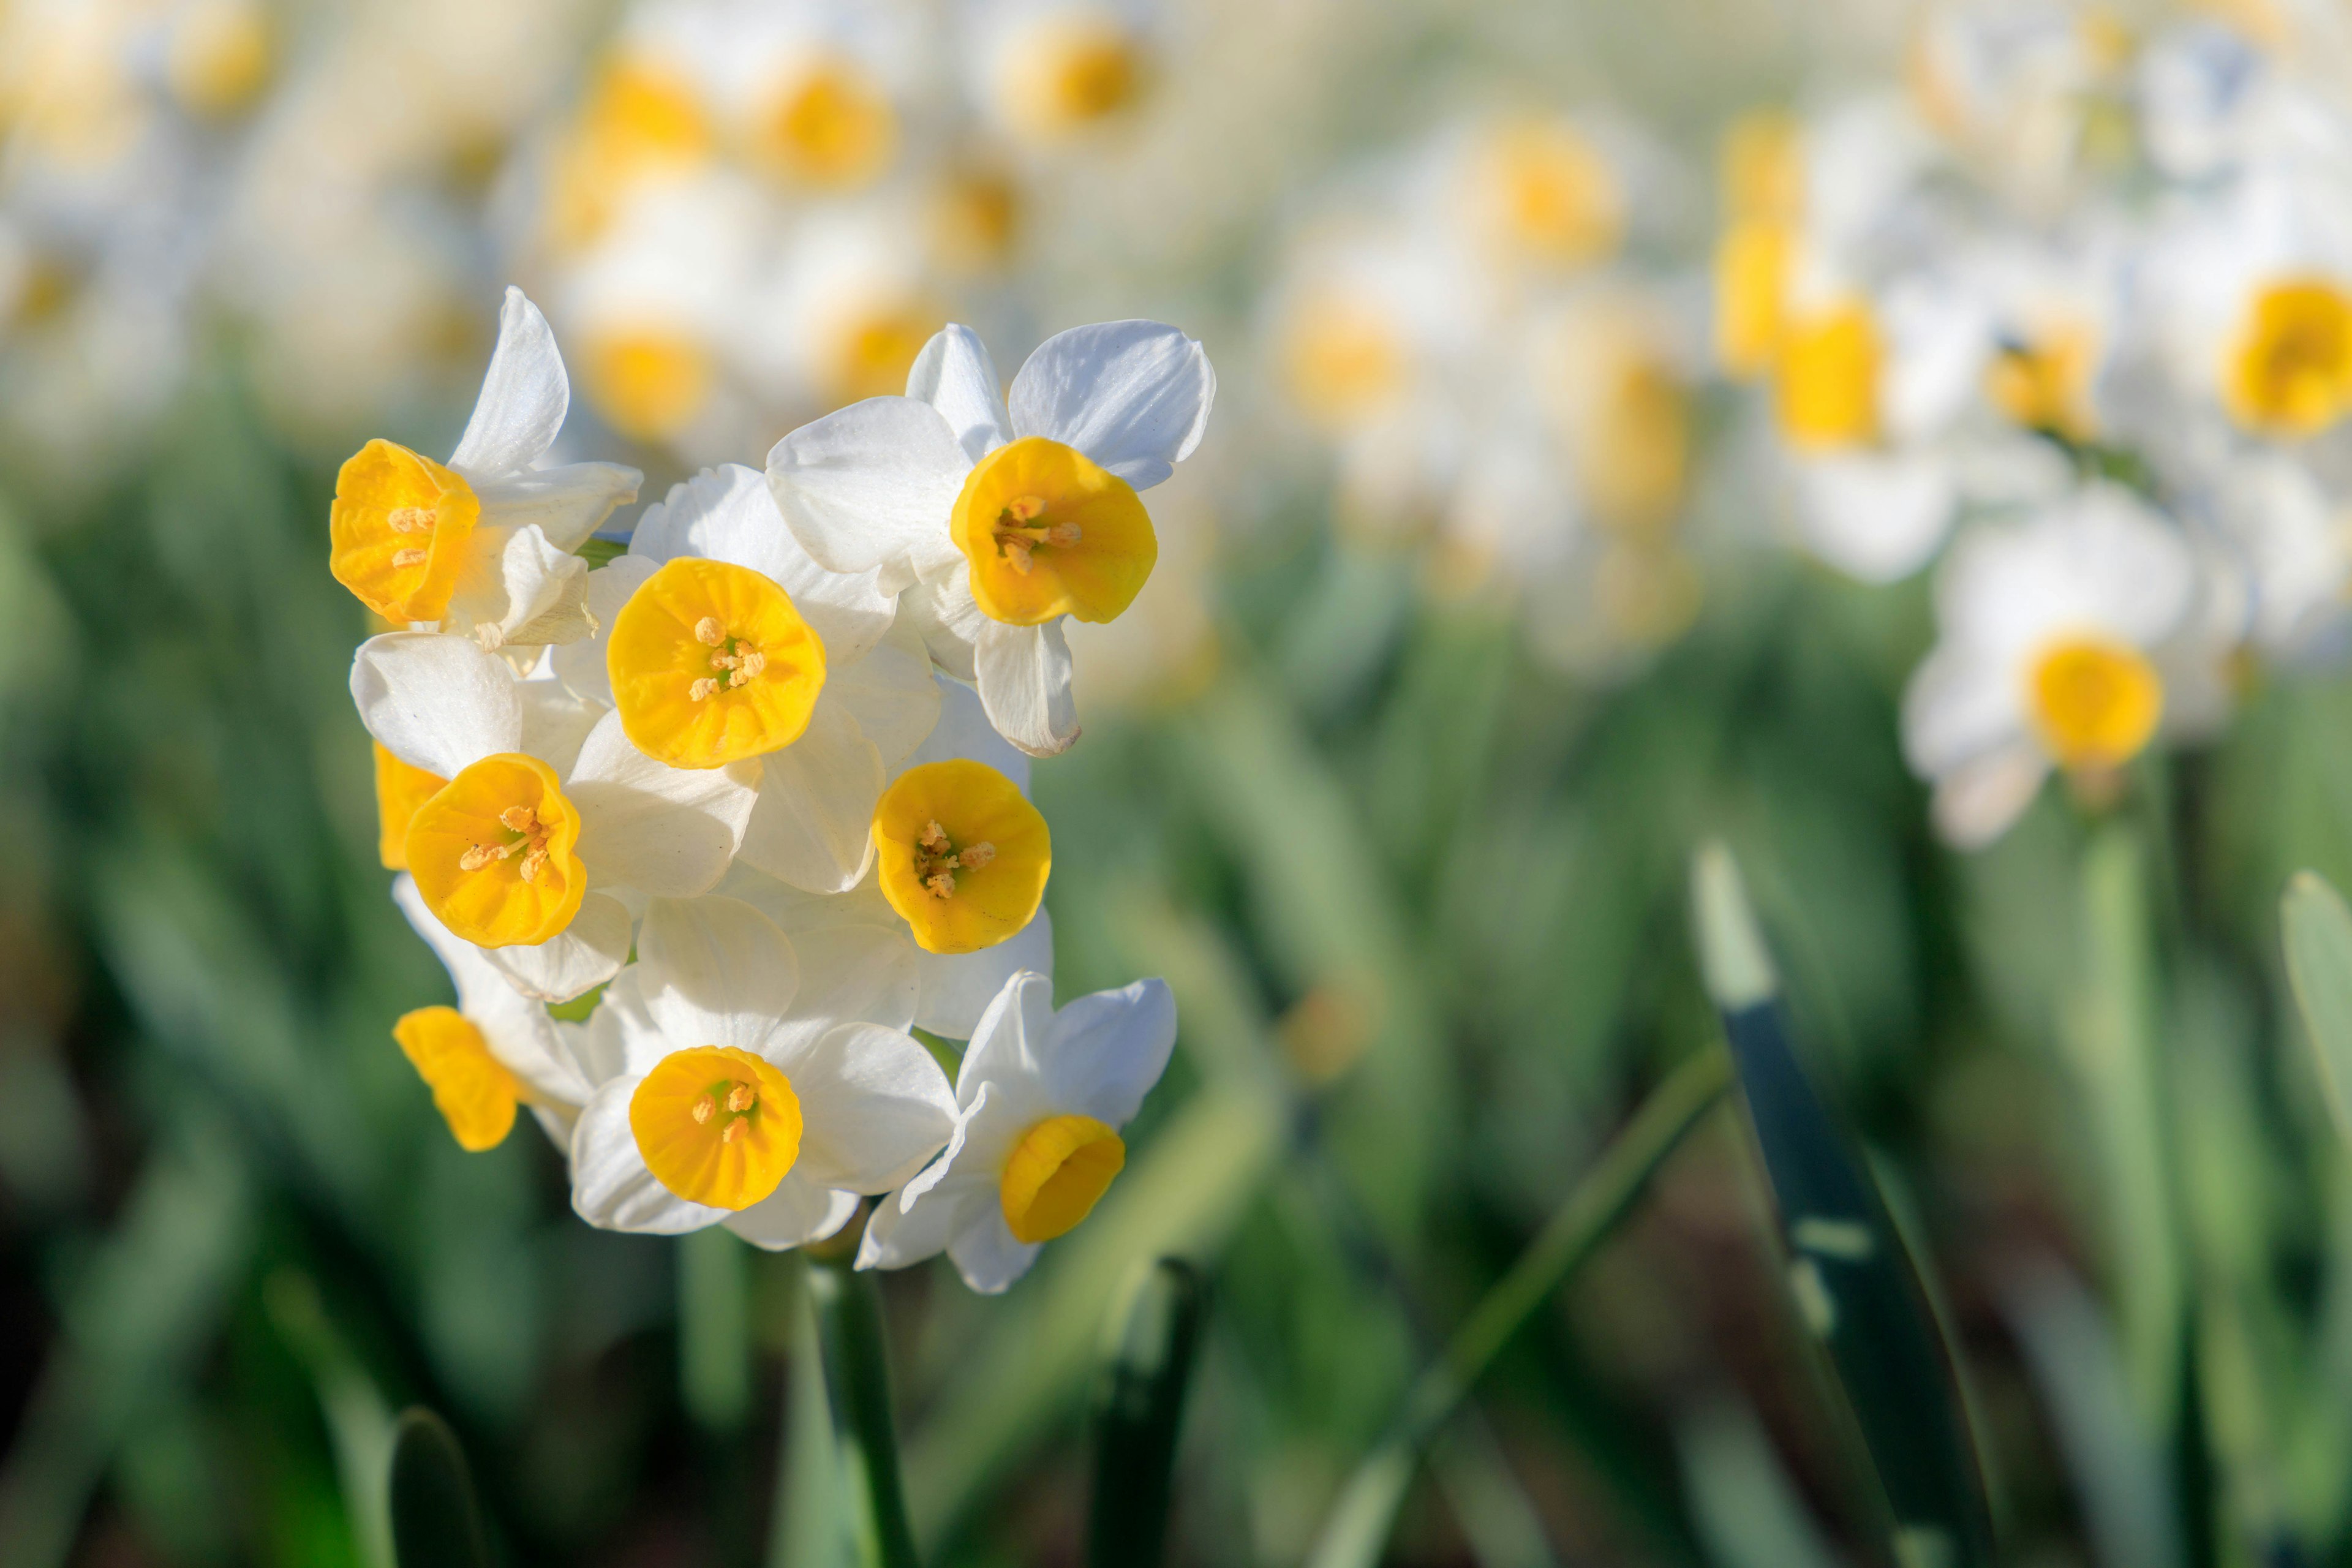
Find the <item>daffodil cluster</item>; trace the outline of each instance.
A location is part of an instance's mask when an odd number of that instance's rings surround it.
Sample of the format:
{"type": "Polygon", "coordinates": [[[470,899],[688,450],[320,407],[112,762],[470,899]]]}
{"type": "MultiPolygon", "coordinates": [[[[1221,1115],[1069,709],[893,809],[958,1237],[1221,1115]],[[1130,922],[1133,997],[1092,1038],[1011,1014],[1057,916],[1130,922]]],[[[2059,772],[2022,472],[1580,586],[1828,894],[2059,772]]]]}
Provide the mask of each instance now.
{"type": "Polygon", "coordinates": [[[1535,651],[1552,662],[1592,674],[1619,671],[1686,626],[1697,607],[1697,575],[1679,535],[1693,465],[1693,390],[1703,368],[1699,333],[1667,248],[1678,215],[1676,166],[1643,134],[1612,116],[1529,110],[1465,119],[1341,182],[1297,225],[1260,312],[1268,384],[1277,390],[1282,419],[1333,455],[1336,522],[1360,548],[1428,542],[1428,571],[1441,591],[1495,598],[1518,613],[1535,651]]]}
{"type": "Polygon", "coordinates": [[[2304,662],[2343,648],[2352,562],[2342,521],[2352,466],[2352,121],[2333,34],[2297,6],[2249,7],[2236,23],[2203,10],[2134,32],[2104,8],[2051,0],[1937,6],[1919,26],[1901,88],[1741,121],[1726,142],[1713,337],[1723,371],[1759,385],[1750,457],[1779,494],[1793,537],[1831,566],[1874,583],[1902,579],[1937,562],[1939,641],[1911,683],[1904,717],[1909,761],[1934,785],[1936,823],[1957,844],[1980,845],[2002,834],[2054,771],[2095,799],[2150,744],[2208,734],[2227,719],[2234,684],[2257,658],[2304,662]]]}
{"type": "Polygon", "coordinates": [[[510,289],[478,404],[446,461],[378,439],[342,465],[331,520],[332,574],[393,628],[367,639],[352,660],[352,696],[375,744],[383,852],[401,909],[450,969],[459,1004],[409,1013],[394,1032],[465,1147],[497,1144],[526,1105],[570,1160],[576,1210],[598,1226],[670,1234],[722,1223],[759,1246],[786,1248],[835,1235],[876,1197],[860,1264],[893,1268],[947,1251],[974,1289],[1001,1290],[1094,1206],[1125,1161],[1119,1132],[1165,1066],[1175,1035],[1171,1002],[1156,980],[1052,1007],[1051,832],[1028,794],[1030,762],[1077,740],[1065,622],[1116,619],[1153,570],[1158,539],[1144,499],[1201,441],[1215,384],[1201,345],[1155,321],[1105,322],[1052,337],[1002,386],[978,336],[951,325],[920,350],[903,395],[864,400],[784,437],[762,470],[725,464],[674,486],[618,540],[594,537],[639,489],[638,471],[605,462],[544,463],[568,416],[571,385],[547,320],[510,289]],[[953,1085],[917,1030],[940,1042],[970,1040],[953,1085]]]}

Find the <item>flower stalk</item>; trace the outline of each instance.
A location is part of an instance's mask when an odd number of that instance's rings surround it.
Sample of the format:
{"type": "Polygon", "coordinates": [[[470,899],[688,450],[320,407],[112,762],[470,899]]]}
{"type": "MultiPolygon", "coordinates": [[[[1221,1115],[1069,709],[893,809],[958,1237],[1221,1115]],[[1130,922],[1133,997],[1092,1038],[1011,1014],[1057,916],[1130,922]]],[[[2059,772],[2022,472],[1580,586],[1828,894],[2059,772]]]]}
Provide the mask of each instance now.
{"type": "Polygon", "coordinates": [[[854,1271],[848,1257],[814,1258],[806,1278],[817,1324],[824,1375],[857,1563],[863,1568],[919,1568],[900,1477],[882,1309],[875,1276],[854,1271]]]}

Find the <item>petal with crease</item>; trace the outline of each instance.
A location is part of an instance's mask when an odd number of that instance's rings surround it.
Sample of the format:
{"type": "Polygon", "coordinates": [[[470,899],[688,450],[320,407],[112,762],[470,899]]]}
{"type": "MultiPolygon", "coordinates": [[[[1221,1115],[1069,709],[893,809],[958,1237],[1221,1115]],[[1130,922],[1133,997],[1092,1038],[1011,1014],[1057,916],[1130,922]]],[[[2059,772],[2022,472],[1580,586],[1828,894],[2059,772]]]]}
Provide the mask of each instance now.
{"type": "Polygon", "coordinates": [[[587,541],[618,507],[635,500],[644,477],[637,468],[604,462],[586,462],[545,468],[524,470],[476,485],[482,507],[481,526],[538,527],[558,549],[572,552],[587,541]]]}
{"type": "Polygon", "coordinates": [[[649,906],[638,935],[639,981],[647,1012],[674,1050],[711,1046],[763,1053],[776,1026],[791,1008],[799,984],[799,962],[792,943],[772,921],[748,904],[721,896],[687,900],[656,900],[649,906]]]}
{"type": "Polygon", "coordinates": [[[568,379],[551,328],[541,313],[517,287],[509,286],[501,306],[499,336],[478,400],[449,466],[469,476],[491,477],[524,468],[552,445],[568,412],[568,379]]]}
{"type": "Polygon", "coordinates": [[[772,491],[787,526],[812,557],[828,570],[856,574],[879,568],[880,591],[894,595],[919,578],[941,572],[962,559],[949,532],[950,516],[971,465],[943,417],[927,404],[905,397],[877,397],[849,405],[785,436],[771,451],[766,470],[772,491]]]}
{"type": "Polygon", "coordinates": [[[853,1218],[860,1203],[856,1194],[826,1188],[804,1178],[797,1165],[769,1197],[724,1219],[726,1227],[753,1245],[771,1251],[784,1250],[821,1240],[836,1234],[853,1218]]]}
{"type": "Polygon", "coordinates": [[[956,1176],[941,1182],[904,1209],[897,1195],[883,1198],[870,1216],[856,1265],[859,1268],[899,1268],[944,1252],[959,1233],[977,1221],[986,1207],[997,1202],[996,1183],[985,1176],[956,1176]]]}
{"type": "Polygon", "coordinates": [[[806,730],[794,744],[761,758],[761,778],[739,852],[743,861],[756,869],[812,892],[844,892],[860,880],[872,856],[871,823],[885,775],[880,755],[829,688],[822,694],[806,730]]]}
{"type": "Polygon", "coordinates": [[[1121,988],[1083,995],[1054,1015],[1040,1038],[1030,1041],[1046,1095],[1056,1106],[1087,1115],[1117,1129],[1135,1118],[1144,1097],[1165,1072],[1176,1037],[1178,1016],[1166,982],[1149,978],[1121,988]]]}
{"type": "Polygon", "coordinates": [[[605,708],[613,706],[605,641],[614,618],[637,588],[659,568],[657,563],[632,553],[616,559],[587,574],[585,584],[586,608],[595,628],[588,637],[555,647],[551,665],[558,679],[578,697],[605,708]]]}
{"type": "Polygon", "coordinates": [[[1124,321],[1077,327],[1049,339],[1032,354],[1014,379],[1009,401],[1013,427],[1018,437],[1042,436],[1075,447],[1139,490],[1169,479],[1174,464],[1191,454],[1202,438],[1215,393],[1215,377],[1202,346],[1172,326],[1148,321],[1124,321]]]}
{"type": "Polygon", "coordinates": [[[362,721],[374,738],[403,761],[448,779],[482,756],[516,750],[521,742],[521,706],[511,669],[468,640],[433,633],[394,632],[369,638],[354,654],[351,680],[352,694],[362,721]]]}
{"type": "Polygon", "coordinates": [[[1037,1244],[1022,1244],[1013,1237],[999,1204],[982,1206],[971,1224],[964,1227],[950,1244],[948,1253],[967,1286],[979,1294],[1001,1294],[1030,1270],[1041,1248],[1037,1244]]]}
{"type": "Polygon", "coordinates": [[[1011,441],[1011,424],[995,369],[983,342],[970,327],[951,323],[934,335],[919,355],[909,372],[907,395],[934,406],[946,421],[971,463],[977,464],[991,449],[1011,441]]]}
{"type": "Polygon", "coordinates": [[[578,851],[595,887],[625,883],[655,897],[687,898],[707,891],[719,881],[740,844],[756,796],[757,760],[706,770],[677,770],[646,757],[626,740],[616,711],[605,714],[590,732],[564,791],[582,816],[578,851]]]}
{"type": "Polygon", "coordinates": [[[980,608],[970,588],[968,574],[960,558],[952,569],[940,576],[914,584],[898,599],[902,619],[917,632],[940,669],[967,683],[975,679],[975,646],[983,630],[992,623],[980,608]]]}
{"type": "Polygon", "coordinates": [[[625,961],[631,943],[631,921],[627,909],[618,900],[603,893],[586,893],[572,922],[557,935],[541,943],[477,950],[521,995],[550,1003],[567,1001],[613,979],[625,961]]]}
{"type": "Polygon", "coordinates": [[[1058,754],[1078,740],[1080,731],[1072,689],[1072,665],[1060,617],[1038,626],[1016,626],[991,621],[981,634],[974,657],[979,695],[991,723],[1008,742],[1034,757],[1058,754]]]}
{"type": "Polygon", "coordinates": [[[929,1051],[905,1033],[873,1024],[849,1023],[834,1027],[810,1048],[782,1065],[801,1100],[803,1126],[797,1172],[824,1184],[870,1194],[887,1192],[914,1176],[948,1143],[957,1123],[955,1100],[945,1075],[929,1051]]]}

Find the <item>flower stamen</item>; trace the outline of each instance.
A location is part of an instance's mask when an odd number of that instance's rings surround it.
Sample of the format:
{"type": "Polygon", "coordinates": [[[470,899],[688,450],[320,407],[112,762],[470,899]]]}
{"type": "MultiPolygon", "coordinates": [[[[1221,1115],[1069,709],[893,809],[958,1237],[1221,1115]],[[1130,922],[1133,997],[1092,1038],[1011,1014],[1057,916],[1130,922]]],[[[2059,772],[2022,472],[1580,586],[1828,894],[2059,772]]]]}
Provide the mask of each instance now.
{"type": "Polygon", "coordinates": [[[472,872],[506,860],[519,852],[524,857],[519,873],[525,882],[534,881],[550,858],[551,826],[540,821],[534,808],[525,804],[506,807],[499,816],[499,824],[518,837],[501,845],[474,844],[460,856],[459,869],[472,872]]]}
{"type": "Polygon", "coordinates": [[[1027,576],[1034,565],[1033,552],[1047,545],[1066,549],[1080,542],[1084,534],[1078,523],[1066,521],[1049,522],[1043,521],[1047,504],[1044,498],[1032,494],[1018,495],[1003,507],[992,534],[997,552],[1018,573],[1027,576]]]}
{"type": "Polygon", "coordinates": [[[766,654],[748,639],[730,637],[723,624],[715,616],[703,616],[692,629],[697,642],[712,649],[707,665],[717,674],[694,679],[689,688],[689,700],[700,702],[723,692],[740,689],[762,673],[768,661],[766,654]]]}
{"type": "Polygon", "coordinates": [[[915,871],[918,879],[935,899],[951,899],[956,891],[955,873],[961,870],[979,871],[993,860],[997,852],[992,843],[982,840],[956,849],[940,822],[929,820],[918,840],[915,871]]]}

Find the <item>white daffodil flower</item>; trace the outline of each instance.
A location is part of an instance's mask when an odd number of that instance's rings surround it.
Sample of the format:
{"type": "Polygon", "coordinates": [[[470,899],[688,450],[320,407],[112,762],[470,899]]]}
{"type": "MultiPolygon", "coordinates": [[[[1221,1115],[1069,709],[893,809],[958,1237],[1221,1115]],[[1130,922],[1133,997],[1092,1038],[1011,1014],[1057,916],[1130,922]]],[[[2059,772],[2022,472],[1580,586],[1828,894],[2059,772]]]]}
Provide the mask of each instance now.
{"type": "Polygon", "coordinates": [[[761,473],[730,464],[677,486],[637,521],[627,553],[591,574],[589,604],[599,631],[554,651],[552,669],[585,702],[618,709],[624,731],[641,750],[679,768],[701,768],[759,759],[758,795],[738,854],[749,866],[810,892],[841,892],[857,884],[871,863],[873,809],[889,776],[935,726],[940,701],[919,634],[894,626],[896,605],[877,589],[874,571],[850,576],[819,567],[785,528],[761,473]]]}
{"type": "Polygon", "coordinates": [[[955,7],[964,26],[958,58],[966,62],[973,96],[1000,127],[1034,146],[1051,147],[1074,142],[1128,115],[1145,96],[1152,77],[1160,0],[963,0],[955,7]]]}
{"type": "Polygon", "coordinates": [[[2202,631],[2199,562],[2180,531],[2119,487],[2098,483],[2020,522],[1981,525],[1960,540],[1944,563],[1937,585],[1938,643],[1912,678],[1904,703],[1904,745],[1913,770],[1934,784],[1934,821],[1948,840],[1966,848],[1996,839],[2022,813],[2053,767],[2095,790],[2184,715],[2177,698],[2200,682],[2193,668],[2169,679],[2165,667],[2182,653],[2210,660],[2215,648],[2202,631]]]}
{"type": "Polygon", "coordinates": [[[1168,1065],[1176,1033],[1175,1005],[1164,982],[1153,979],[1083,997],[1057,1012],[1052,1005],[1052,984],[1039,974],[1013,975],[980,1023],[958,1075],[954,1131],[942,1157],[876,1208],[860,1247],[857,1268],[902,1268],[946,1250],[969,1287],[982,1293],[1001,1293],[1028,1270],[1043,1243],[1067,1233],[1087,1217],[1126,1163],[1118,1130],[1131,1121],[1168,1065]]]}
{"type": "MultiPolygon", "coordinates": [[[[1015,929],[987,945],[966,949],[939,940],[946,911],[935,911],[929,889],[914,907],[931,942],[922,943],[916,928],[886,894],[881,876],[871,870],[848,892],[825,896],[811,895],[753,869],[747,855],[739,858],[719,891],[753,904],[801,944],[805,933],[842,927],[887,930],[903,945],[918,996],[912,1023],[935,1035],[960,1040],[971,1038],[982,1015],[1013,973],[1026,969],[1051,977],[1054,971],[1053,923],[1042,902],[1042,879],[1034,873],[1014,884],[1019,896],[1002,922],[1015,929]],[[1034,910],[1024,923],[1015,923],[1023,908],[1034,910]]],[[[1030,780],[1030,759],[1005,742],[990,725],[974,691],[957,682],[938,677],[940,719],[931,733],[893,774],[893,784],[916,769],[940,763],[977,763],[998,773],[1024,797],[1030,780]]],[[[986,892],[966,876],[944,903],[986,892]]],[[[998,869],[1021,872],[1013,859],[1024,851],[1008,839],[998,869]]]]}
{"type": "Polygon", "coordinates": [[[354,655],[351,689],[362,722],[393,759],[448,782],[413,809],[404,836],[404,858],[425,903],[455,934],[473,943],[526,996],[563,1001],[611,978],[627,956],[633,897],[690,898],[716,885],[741,841],[756,796],[757,762],[693,771],[653,762],[627,740],[617,711],[596,716],[550,679],[519,680],[506,663],[467,639],[415,632],[379,635],[354,655]]]}
{"type": "Polygon", "coordinates": [[[636,468],[595,461],[540,469],[532,466],[551,447],[564,422],[571,396],[564,367],[547,321],[518,288],[509,288],[501,310],[499,340],[466,431],[446,465],[381,438],[370,442],[340,470],[331,514],[331,571],[364,605],[387,620],[471,636],[488,648],[567,641],[590,631],[584,606],[586,563],[572,553],[619,504],[635,500],[642,477],[636,468]]]}
{"type": "Polygon", "coordinates": [[[425,1082],[459,1144],[472,1152],[503,1142],[520,1105],[528,1105],[557,1148],[568,1150],[573,1123],[593,1087],[580,1067],[575,1047],[582,1026],[552,1018],[544,1004],[523,996],[474,944],[454,936],[427,908],[412,878],[403,875],[394,882],[393,898],[411,924],[441,961],[457,990],[457,1007],[434,1006],[411,1011],[394,1024],[394,1035],[425,1082]]]}
{"type": "Polygon", "coordinates": [[[820,565],[854,575],[876,572],[878,589],[914,613],[936,659],[952,675],[975,682],[991,722],[1031,755],[1059,753],[1077,738],[1064,618],[1106,622],[1125,610],[1150,574],[1158,552],[1150,519],[1135,493],[1161,482],[1199,444],[1214,395],[1214,376],[1202,346],[1171,326],[1135,320],[1076,328],[1046,341],[1020,369],[1006,401],[985,348],[971,329],[950,325],[927,343],[909,375],[908,396],[870,398],[788,434],[770,454],[767,478],[788,526],[820,565]]]}
{"type": "Polygon", "coordinates": [[[952,1134],[955,1101],[938,1063],[905,1031],[914,997],[887,941],[813,942],[804,955],[760,911],[729,898],[651,904],[639,938],[640,960],[614,980],[587,1028],[592,1073],[602,1080],[582,1111],[572,1145],[574,1209],[591,1224],[607,1229],[674,1235],[721,1223],[757,1246],[778,1250],[834,1235],[855,1215],[860,1194],[887,1193],[924,1167],[952,1134]]]}

